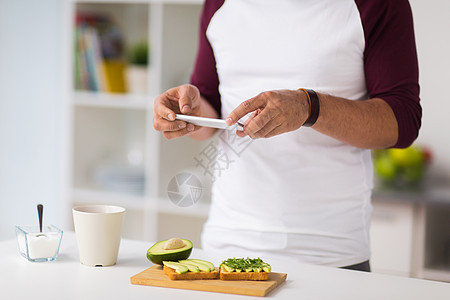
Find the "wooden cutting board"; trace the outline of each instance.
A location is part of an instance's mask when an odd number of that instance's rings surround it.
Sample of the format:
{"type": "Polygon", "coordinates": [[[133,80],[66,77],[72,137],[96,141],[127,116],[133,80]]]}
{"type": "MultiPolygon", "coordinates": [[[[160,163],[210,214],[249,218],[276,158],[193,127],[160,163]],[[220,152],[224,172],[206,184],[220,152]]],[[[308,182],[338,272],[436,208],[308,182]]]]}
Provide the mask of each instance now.
{"type": "Polygon", "coordinates": [[[222,293],[256,296],[264,296],[274,289],[286,280],[288,274],[271,272],[267,281],[239,281],[209,280],[170,280],[167,275],[165,275],[160,265],[155,265],[131,277],[131,284],[154,286],[203,291],[222,293]]]}

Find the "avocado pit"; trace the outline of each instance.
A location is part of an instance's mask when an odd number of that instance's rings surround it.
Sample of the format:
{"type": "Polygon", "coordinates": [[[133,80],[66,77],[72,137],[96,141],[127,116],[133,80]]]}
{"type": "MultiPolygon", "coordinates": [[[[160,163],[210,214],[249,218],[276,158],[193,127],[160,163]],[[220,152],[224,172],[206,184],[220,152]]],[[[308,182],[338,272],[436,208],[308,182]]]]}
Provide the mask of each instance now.
{"type": "Polygon", "coordinates": [[[163,246],[163,249],[166,250],[174,250],[182,248],[186,245],[185,244],[182,239],[176,238],[172,238],[168,240],[167,240],[163,246]]]}

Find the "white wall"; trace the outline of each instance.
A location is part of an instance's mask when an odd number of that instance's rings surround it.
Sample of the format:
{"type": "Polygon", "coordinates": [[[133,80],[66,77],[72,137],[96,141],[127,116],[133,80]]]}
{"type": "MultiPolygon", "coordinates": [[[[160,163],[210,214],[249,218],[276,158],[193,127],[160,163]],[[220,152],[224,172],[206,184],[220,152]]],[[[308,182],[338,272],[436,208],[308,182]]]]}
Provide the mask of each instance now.
{"type": "Polygon", "coordinates": [[[61,126],[61,62],[61,0],[0,0],[0,206],[0,240],[14,236],[14,224],[37,224],[36,204],[40,203],[44,204],[44,218],[50,223],[59,224],[60,197],[61,193],[60,170],[60,146],[59,141],[61,126]]]}
{"type": "Polygon", "coordinates": [[[430,171],[432,176],[438,179],[445,178],[447,183],[450,181],[450,98],[449,94],[450,82],[450,1],[446,0],[410,0],[414,18],[416,38],[419,59],[421,92],[421,100],[423,111],[422,128],[417,142],[431,147],[434,153],[434,162],[430,171]]]}

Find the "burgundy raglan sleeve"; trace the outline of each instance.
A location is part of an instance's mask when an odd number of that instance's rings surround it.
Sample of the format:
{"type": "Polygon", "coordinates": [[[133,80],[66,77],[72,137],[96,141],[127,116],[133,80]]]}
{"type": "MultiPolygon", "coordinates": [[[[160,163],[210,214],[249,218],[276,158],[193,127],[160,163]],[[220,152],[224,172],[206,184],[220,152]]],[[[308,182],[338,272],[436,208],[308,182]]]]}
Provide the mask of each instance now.
{"type": "Polygon", "coordinates": [[[199,90],[201,94],[214,108],[221,117],[221,102],[219,90],[219,81],[216,67],[216,63],[212,47],[207,38],[206,33],[210,20],[216,11],[221,7],[225,0],[206,0],[203,7],[200,20],[199,41],[198,50],[193,72],[190,79],[190,83],[196,86],[199,90]]]}
{"type": "Polygon", "coordinates": [[[418,66],[414,32],[412,14],[408,0],[356,0],[364,29],[365,41],[364,63],[367,88],[371,98],[381,98],[389,104],[395,115],[398,125],[398,141],[392,148],[405,148],[412,144],[417,137],[421,125],[422,109],[420,104],[418,76],[418,66]]]}

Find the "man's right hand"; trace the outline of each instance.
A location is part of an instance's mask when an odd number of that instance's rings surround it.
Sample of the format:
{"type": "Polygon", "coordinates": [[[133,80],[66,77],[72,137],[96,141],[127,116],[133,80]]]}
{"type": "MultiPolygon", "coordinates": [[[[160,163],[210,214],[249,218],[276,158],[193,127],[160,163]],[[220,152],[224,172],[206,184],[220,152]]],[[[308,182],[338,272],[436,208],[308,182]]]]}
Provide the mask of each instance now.
{"type": "Polygon", "coordinates": [[[155,129],[163,132],[163,134],[167,139],[171,139],[187,135],[201,128],[201,127],[175,119],[175,114],[183,114],[195,116],[202,116],[201,106],[201,99],[199,90],[194,85],[186,84],[172,88],[167,91],[156,98],[154,102],[154,113],[153,124],[155,129]]]}

